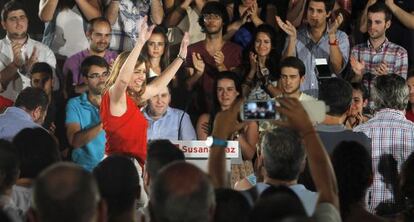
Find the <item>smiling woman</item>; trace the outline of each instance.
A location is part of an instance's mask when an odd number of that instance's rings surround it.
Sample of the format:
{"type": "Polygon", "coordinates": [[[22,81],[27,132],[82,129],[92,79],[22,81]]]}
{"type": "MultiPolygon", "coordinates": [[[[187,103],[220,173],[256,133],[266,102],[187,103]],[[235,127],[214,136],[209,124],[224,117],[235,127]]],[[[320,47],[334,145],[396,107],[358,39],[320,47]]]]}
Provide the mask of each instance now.
{"type": "Polygon", "coordinates": [[[100,109],[101,117],[107,140],[105,151],[107,155],[116,154],[123,154],[135,159],[142,166],[146,158],[147,129],[148,124],[140,109],[148,99],[159,93],[159,91],[169,83],[183,62],[181,58],[186,56],[188,43],[188,34],[185,34],[181,45],[179,56],[165,70],[162,75],[146,86],[146,78],[148,70],[145,65],[145,60],[139,56],[144,45],[151,36],[154,26],[148,27],[146,17],[137,24],[141,31],[136,44],[131,52],[125,52],[120,54],[113,64],[110,76],[107,81],[104,92],[100,109]]]}

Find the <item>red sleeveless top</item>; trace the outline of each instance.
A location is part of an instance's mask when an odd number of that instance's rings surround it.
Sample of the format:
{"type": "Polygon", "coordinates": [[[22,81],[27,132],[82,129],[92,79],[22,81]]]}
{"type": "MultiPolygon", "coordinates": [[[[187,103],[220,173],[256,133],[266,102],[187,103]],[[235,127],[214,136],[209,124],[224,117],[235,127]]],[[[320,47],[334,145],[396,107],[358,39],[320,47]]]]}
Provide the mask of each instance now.
{"type": "Polygon", "coordinates": [[[127,108],[125,113],[121,116],[113,116],[110,112],[110,100],[109,93],[108,91],[103,95],[100,110],[101,118],[106,135],[105,153],[108,155],[115,154],[121,154],[136,158],[141,165],[143,165],[146,159],[147,147],[147,129],[148,125],[147,121],[133,100],[127,95],[126,96],[127,108]]]}

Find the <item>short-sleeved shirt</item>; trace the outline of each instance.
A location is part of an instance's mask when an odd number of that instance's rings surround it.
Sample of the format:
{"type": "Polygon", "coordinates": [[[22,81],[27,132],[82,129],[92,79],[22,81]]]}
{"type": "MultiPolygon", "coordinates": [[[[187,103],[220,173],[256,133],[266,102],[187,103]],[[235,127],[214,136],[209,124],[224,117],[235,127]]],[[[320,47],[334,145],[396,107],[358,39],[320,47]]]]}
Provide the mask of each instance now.
{"type": "MultiPolygon", "coordinates": [[[[91,104],[88,98],[87,93],[84,93],[79,96],[69,100],[66,109],[66,124],[75,123],[80,124],[80,130],[86,130],[97,125],[101,123],[99,108],[91,104]]],[[[95,166],[103,159],[104,155],[105,141],[106,143],[105,133],[102,129],[97,136],[82,147],[74,147],[74,150],[72,152],[72,160],[86,169],[92,171],[95,166]]]]}
{"type": "MultiPolygon", "coordinates": [[[[27,42],[22,46],[21,51],[23,61],[25,61],[25,56],[26,54],[29,58],[32,53],[34,48],[36,48],[38,55],[38,62],[45,62],[49,64],[53,69],[56,67],[56,60],[55,56],[51,50],[45,45],[28,37],[27,42]]],[[[4,92],[1,93],[0,94],[2,96],[13,101],[16,99],[21,90],[25,88],[30,86],[30,78],[27,73],[23,74],[19,73],[19,78],[10,82],[4,92]]],[[[13,62],[14,58],[12,49],[11,40],[6,36],[4,39],[0,40],[0,72],[13,62]]],[[[54,72],[53,85],[54,83],[54,90],[59,89],[59,81],[54,72]]],[[[1,84],[0,86],[0,92],[1,92],[1,84]]]]}
{"type": "Polygon", "coordinates": [[[149,125],[147,135],[148,140],[162,139],[177,140],[196,140],[196,135],[195,131],[188,114],[181,110],[169,107],[168,106],[166,113],[160,118],[154,121],[148,114],[146,109],[144,115],[148,121],[149,125]]]}
{"type": "MultiPolygon", "coordinates": [[[[205,64],[205,69],[203,75],[200,77],[197,88],[198,94],[197,102],[198,110],[200,110],[204,113],[205,112],[210,112],[212,107],[212,102],[215,95],[214,83],[214,79],[218,72],[213,56],[210,55],[206,49],[205,44],[204,40],[193,44],[188,47],[188,51],[187,55],[186,64],[189,68],[193,67],[192,54],[194,52],[200,54],[205,64]]],[[[241,56],[242,50],[240,46],[234,43],[230,42],[225,42],[222,48],[222,51],[224,55],[224,64],[226,68],[230,70],[237,67],[241,64],[241,56]]]]}
{"type": "MultiPolygon", "coordinates": [[[[72,81],[73,85],[78,85],[82,83],[83,83],[83,79],[81,78],[80,67],[84,59],[90,55],[88,49],[81,51],[73,55],[66,60],[63,67],[63,75],[67,76],[70,72],[72,75],[72,81]]],[[[103,58],[105,59],[108,64],[110,64],[116,59],[117,55],[117,53],[113,51],[107,50],[106,50],[103,58]]]]}
{"type": "MultiPolygon", "coordinates": [[[[297,40],[295,48],[296,57],[302,60],[305,65],[306,69],[305,79],[300,88],[302,92],[318,98],[318,73],[316,69],[316,59],[326,59],[330,65],[330,49],[328,33],[328,28],[324,33],[318,43],[316,43],[313,41],[309,32],[308,26],[304,26],[298,30],[297,36],[297,40]]],[[[347,34],[339,30],[336,33],[336,37],[339,42],[339,47],[342,54],[343,60],[343,64],[342,71],[348,63],[349,57],[350,46],[347,34]]],[[[286,47],[289,40],[287,38],[286,43],[286,47]]]]}

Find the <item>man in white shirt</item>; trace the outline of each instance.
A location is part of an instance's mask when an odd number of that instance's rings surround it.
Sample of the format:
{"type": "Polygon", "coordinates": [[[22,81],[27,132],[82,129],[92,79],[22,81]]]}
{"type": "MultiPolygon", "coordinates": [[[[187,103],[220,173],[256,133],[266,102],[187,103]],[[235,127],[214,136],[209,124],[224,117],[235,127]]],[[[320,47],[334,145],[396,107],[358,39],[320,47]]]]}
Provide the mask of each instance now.
{"type": "MultiPolygon", "coordinates": [[[[30,79],[27,75],[30,70],[32,65],[37,62],[45,62],[55,69],[56,65],[56,60],[52,51],[45,45],[30,38],[27,33],[28,25],[28,19],[27,14],[22,3],[16,0],[12,0],[5,4],[1,12],[1,23],[3,28],[7,33],[6,37],[0,41],[0,96],[10,100],[14,101],[21,90],[29,86],[30,86],[30,79]]],[[[54,78],[54,82],[55,90],[59,88],[59,82],[57,78],[54,78]]]]}
{"type": "Polygon", "coordinates": [[[288,57],[283,59],[280,66],[281,68],[280,79],[280,83],[283,94],[287,97],[297,98],[300,101],[308,101],[317,100],[311,96],[306,94],[300,90],[300,85],[304,82],[305,78],[306,70],[304,63],[300,59],[296,57],[288,57]]]}

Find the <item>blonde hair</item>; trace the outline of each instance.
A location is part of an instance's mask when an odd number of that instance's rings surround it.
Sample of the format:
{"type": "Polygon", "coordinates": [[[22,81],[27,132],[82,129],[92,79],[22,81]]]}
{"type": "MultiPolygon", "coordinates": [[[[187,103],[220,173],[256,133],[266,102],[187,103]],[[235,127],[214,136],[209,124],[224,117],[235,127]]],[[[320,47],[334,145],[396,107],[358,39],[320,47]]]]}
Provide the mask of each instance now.
{"type": "MultiPolygon", "coordinates": [[[[115,82],[119,75],[121,68],[127,59],[130,54],[130,51],[125,51],[118,55],[118,56],[111,66],[110,69],[110,75],[106,81],[104,91],[102,92],[106,92],[115,82]]],[[[146,67],[146,78],[139,92],[134,92],[130,91],[127,89],[128,94],[132,97],[138,102],[137,105],[141,105],[140,97],[144,94],[146,86],[146,82],[148,77],[148,70],[146,59],[140,55],[135,65],[134,69],[135,69],[144,63],[146,67]]]]}

